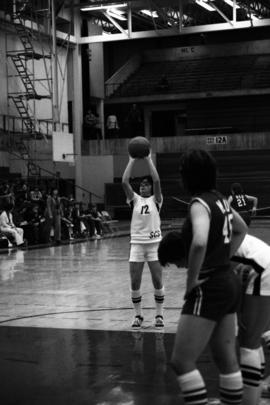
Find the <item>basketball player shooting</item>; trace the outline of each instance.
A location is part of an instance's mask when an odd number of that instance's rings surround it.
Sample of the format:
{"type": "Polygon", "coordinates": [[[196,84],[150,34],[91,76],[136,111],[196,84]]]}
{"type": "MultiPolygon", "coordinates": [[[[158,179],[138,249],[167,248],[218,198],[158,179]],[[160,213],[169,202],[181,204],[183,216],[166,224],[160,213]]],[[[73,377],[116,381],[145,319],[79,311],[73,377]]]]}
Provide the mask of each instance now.
{"type": "Polygon", "coordinates": [[[155,327],[159,329],[164,327],[163,315],[164,289],[162,278],[162,269],[159,263],[157,251],[160,240],[161,240],[160,217],[159,213],[161,208],[163,199],[161,191],[160,178],[151,157],[149,149],[146,157],[135,158],[130,156],[129,161],[122,177],[122,184],[127,198],[127,202],[132,209],[131,230],[131,247],[130,251],[129,264],[131,283],[131,297],[134,308],[135,316],[132,325],[132,329],[136,330],[141,328],[143,322],[143,318],[141,302],[142,302],[141,283],[144,263],[147,262],[151,273],[154,290],[154,297],[156,306],[155,327]],[[135,193],[130,183],[130,179],[134,164],[137,159],[146,161],[149,169],[150,175],[142,178],[139,189],[139,194],[135,193]]]}

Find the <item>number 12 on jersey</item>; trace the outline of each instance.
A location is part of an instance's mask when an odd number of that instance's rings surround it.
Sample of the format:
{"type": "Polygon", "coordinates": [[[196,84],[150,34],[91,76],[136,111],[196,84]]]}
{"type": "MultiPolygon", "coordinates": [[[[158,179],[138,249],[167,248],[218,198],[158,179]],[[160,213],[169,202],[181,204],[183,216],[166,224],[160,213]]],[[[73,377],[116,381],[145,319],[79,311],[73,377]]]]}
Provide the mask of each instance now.
{"type": "Polygon", "coordinates": [[[142,215],[146,214],[150,214],[149,207],[148,205],[145,205],[141,207],[141,213],[142,215]]]}

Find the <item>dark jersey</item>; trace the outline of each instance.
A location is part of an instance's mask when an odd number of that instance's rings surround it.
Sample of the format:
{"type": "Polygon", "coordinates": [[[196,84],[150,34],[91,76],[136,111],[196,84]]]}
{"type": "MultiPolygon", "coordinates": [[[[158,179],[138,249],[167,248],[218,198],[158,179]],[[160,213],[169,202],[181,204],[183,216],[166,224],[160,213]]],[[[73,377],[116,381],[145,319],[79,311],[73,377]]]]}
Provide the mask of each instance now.
{"type": "MultiPolygon", "coordinates": [[[[232,223],[233,215],[227,200],[219,193],[215,191],[202,193],[191,200],[190,206],[196,201],[201,203],[208,211],[210,219],[210,226],[207,246],[205,258],[201,269],[199,277],[202,278],[217,270],[229,267],[230,261],[230,244],[232,233],[232,223]]],[[[183,234],[187,241],[189,247],[192,239],[192,225],[190,217],[190,213],[188,216],[183,226],[183,234]]]]}
{"type": "Polygon", "coordinates": [[[247,211],[249,208],[249,203],[245,195],[243,194],[236,194],[232,196],[231,207],[238,212],[241,211],[247,211]]]}

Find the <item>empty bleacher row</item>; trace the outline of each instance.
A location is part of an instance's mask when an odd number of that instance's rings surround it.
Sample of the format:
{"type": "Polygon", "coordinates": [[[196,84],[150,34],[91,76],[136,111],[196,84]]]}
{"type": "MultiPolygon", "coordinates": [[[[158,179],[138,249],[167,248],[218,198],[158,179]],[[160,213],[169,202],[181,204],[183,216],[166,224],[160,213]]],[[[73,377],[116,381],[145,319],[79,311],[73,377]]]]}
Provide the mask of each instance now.
{"type": "MultiPolygon", "coordinates": [[[[240,182],[244,188],[247,194],[257,196],[259,201],[259,209],[270,207],[270,195],[269,191],[270,177],[270,169],[269,150],[251,150],[249,151],[240,150],[236,151],[232,151],[212,152],[218,164],[218,188],[225,196],[229,196],[231,184],[235,182],[240,182]]],[[[157,155],[157,168],[160,175],[164,199],[164,203],[161,214],[163,219],[184,217],[187,211],[187,204],[178,201],[172,197],[178,198],[183,201],[188,202],[190,198],[186,193],[181,184],[180,178],[179,168],[181,153],[162,153],[157,155]]],[[[120,219],[126,219],[130,217],[130,211],[125,202],[125,196],[120,182],[107,184],[105,192],[106,196],[106,206],[113,210],[116,217],[120,219]]],[[[259,211],[258,214],[262,216],[270,215],[270,208],[259,211]]]]}
{"type": "Polygon", "coordinates": [[[143,63],[137,71],[126,80],[116,91],[112,97],[146,96],[161,93],[158,84],[162,76],[166,77],[168,81],[168,88],[164,90],[169,94],[222,91],[231,90],[254,89],[270,88],[270,55],[242,55],[240,56],[235,56],[211,58],[205,58],[186,60],[174,60],[143,63]]]}

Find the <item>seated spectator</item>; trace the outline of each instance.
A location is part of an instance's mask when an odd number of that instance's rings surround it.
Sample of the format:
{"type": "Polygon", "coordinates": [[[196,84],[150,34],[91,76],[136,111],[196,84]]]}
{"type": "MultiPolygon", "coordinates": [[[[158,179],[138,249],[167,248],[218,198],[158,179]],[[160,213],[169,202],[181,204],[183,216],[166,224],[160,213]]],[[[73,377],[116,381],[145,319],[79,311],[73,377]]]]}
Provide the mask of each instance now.
{"type": "Polygon", "coordinates": [[[102,228],[104,232],[113,233],[118,229],[113,225],[118,222],[117,220],[113,220],[109,213],[105,210],[103,210],[101,211],[102,219],[102,223],[101,221],[102,228]]]}
{"type": "Polygon", "coordinates": [[[24,239],[24,232],[22,228],[18,227],[17,228],[13,222],[13,218],[12,211],[14,207],[14,205],[10,203],[6,203],[4,209],[1,214],[0,217],[0,230],[4,236],[6,236],[9,240],[11,244],[15,243],[16,246],[25,246],[24,239]]]}
{"type": "Polygon", "coordinates": [[[40,209],[39,205],[35,204],[28,207],[25,211],[23,217],[24,221],[19,224],[24,230],[24,234],[29,244],[36,244],[41,243],[45,241],[45,234],[44,236],[45,228],[45,218],[40,209]]]}
{"type": "Polygon", "coordinates": [[[62,218],[61,218],[63,226],[63,230],[62,235],[63,239],[66,239],[65,235],[67,234],[67,236],[69,240],[73,240],[74,238],[74,222],[73,224],[74,204],[71,202],[70,201],[68,207],[64,208],[62,218]]]}
{"type": "Polygon", "coordinates": [[[98,210],[96,204],[89,203],[88,206],[88,212],[91,220],[89,223],[90,227],[90,237],[92,237],[96,235],[96,238],[99,239],[101,238],[102,230],[102,216],[100,212],[98,210]]]}
{"type": "Polygon", "coordinates": [[[81,203],[79,202],[75,202],[73,213],[73,217],[74,231],[73,231],[76,237],[85,237],[87,234],[87,228],[85,224],[84,213],[82,212],[81,203]]]}

